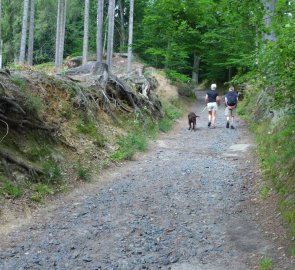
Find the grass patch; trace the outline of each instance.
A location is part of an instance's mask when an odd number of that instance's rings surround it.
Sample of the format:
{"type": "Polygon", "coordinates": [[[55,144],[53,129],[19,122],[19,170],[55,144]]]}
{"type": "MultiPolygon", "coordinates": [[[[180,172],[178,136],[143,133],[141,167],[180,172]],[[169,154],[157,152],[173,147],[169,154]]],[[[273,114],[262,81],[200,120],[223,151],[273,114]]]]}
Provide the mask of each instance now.
{"type": "Polygon", "coordinates": [[[49,183],[58,183],[62,180],[62,176],[61,171],[57,163],[51,160],[46,162],[43,165],[43,170],[45,177],[45,182],[46,180],[47,184],[49,183]]]}
{"type": "Polygon", "coordinates": [[[181,104],[176,102],[177,101],[174,101],[170,103],[167,102],[163,102],[163,104],[164,114],[165,114],[164,118],[160,120],[159,125],[159,130],[162,132],[168,132],[172,127],[172,126],[177,118],[178,119],[183,115],[183,111],[182,106],[181,104]]]}
{"type": "Polygon", "coordinates": [[[84,120],[86,121],[79,120],[76,127],[77,127],[78,132],[88,135],[91,139],[95,140],[95,144],[99,146],[99,147],[103,147],[106,141],[104,137],[98,130],[94,122],[90,120],[84,120]]]}
{"type": "Polygon", "coordinates": [[[78,178],[84,181],[90,181],[91,173],[91,172],[90,168],[83,166],[80,164],[79,164],[74,167],[74,168],[77,174],[78,178]]]}
{"type": "Polygon", "coordinates": [[[5,196],[9,197],[13,199],[17,199],[17,198],[21,197],[22,193],[20,186],[14,184],[9,181],[5,181],[7,182],[4,182],[3,187],[0,188],[0,194],[4,195],[5,196]]]}
{"type": "Polygon", "coordinates": [[[55,192],[54,188],[49,185],[42,183],[37,183],[34,187],[34,193],[30,198],[32,201],[37,203],[44,204],[45,202],[44,197],[48,195],[53,195],[55,192]]]}
{"type": "Polygon", "coordinates": [[[26,88],[26,80],[23,78],[19,76],[15,75],[11,77],[11,81],[18,86],[23,90],[27,89],[26,88]]]}
{"type": "Polygon", "coordinates": [[[273,264],[272,259],[268,258],[263,258],[260,263],[259,268],[259,270],[269,270],[271,269],[273,264]]]}
{"type": "Polygon", "coordinates": [[[147,139],[144,135],[144,134],[140,132],[136,133],[138,132],[133,133],[131,132],[125,137],[121,137],[118,142],[120,146],[119,150],[114,154],[111,157],[112,160],[117,161],[125,159],[131,159],[134,154],[139,151],[143,152],[147,149],[148,145],[147,139]]]}
{"type": "Polygon", "coordinates": [[[271,189],[267,186],[264,186],[260,191],[259,193],[262,198],[264,199],[268,197],[270,190],[271,189]]]}
{"type": "Polygon", "coordinates": [[[125,130],[129,130],[126,136],[119,137],[118,142],[120,148],[111,156],[111,160],[116,161],[127,159],[131,159],[133,155],[137,152],[141,152],[145,151],[148,147],[148,139],[155,138],[159,131],[164,132],[168,132],[171,128],[176,119],[180,118],[183,114],[183,111],[181,107],[181,104],[176,101],[170,102],[172,103],[166,102],[163,104],[164,112],[164,117],[158,121],[154,119],[146,113],[140,116],[136,116],[132,119],[123,120],[122,126],[125,130]]]}

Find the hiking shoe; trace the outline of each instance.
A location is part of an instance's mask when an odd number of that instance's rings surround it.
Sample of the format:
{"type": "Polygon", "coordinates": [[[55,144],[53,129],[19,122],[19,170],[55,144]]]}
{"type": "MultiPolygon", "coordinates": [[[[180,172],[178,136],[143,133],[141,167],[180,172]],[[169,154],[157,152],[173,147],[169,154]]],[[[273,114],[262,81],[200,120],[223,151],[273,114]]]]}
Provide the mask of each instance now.
{"type": "Polygon", "coordinates": [[[211,122],[208,122],[208,127],[212,126],[211,125],[211,122]]]}
{"type": "Polygon", "coordinates": [[[236,128],[232,125],[231,124],[231,129],[235,129],[236,128]]]}
{"type": "Polygon", "coordinates": [[[229,122],[226,123],[226,128],[229,128],[229,122]]]}

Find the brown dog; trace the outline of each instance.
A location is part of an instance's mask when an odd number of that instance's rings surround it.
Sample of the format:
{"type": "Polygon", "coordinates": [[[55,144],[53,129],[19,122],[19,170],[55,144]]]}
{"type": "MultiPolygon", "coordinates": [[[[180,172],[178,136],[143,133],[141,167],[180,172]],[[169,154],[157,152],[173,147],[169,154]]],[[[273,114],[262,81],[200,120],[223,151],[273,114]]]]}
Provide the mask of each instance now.
{"type": "Polygon", "coordinates": [[[189,126],[188,130],[194,130],[195,132],[196,128],[196,118],[200,116],[197,116],[194,112],[190,112],[188,115],[188,122],[189,126]]]}

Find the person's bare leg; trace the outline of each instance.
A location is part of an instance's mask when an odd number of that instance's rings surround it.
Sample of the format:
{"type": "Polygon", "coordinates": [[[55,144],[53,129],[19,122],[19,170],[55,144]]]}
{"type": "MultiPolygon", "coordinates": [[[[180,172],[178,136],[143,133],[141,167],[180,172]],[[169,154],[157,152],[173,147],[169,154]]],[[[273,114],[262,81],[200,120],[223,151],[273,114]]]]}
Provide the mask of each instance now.
{"type": "Polygon", "coordinates": [[[216,111],[213,111],[212,114],[212,126],[215,127],[216,115],[216,111]]]}
{"type": "Polygon", "coordinates": [[[212,120],[212,111],[209,111],[208,114],[208,127],[210,127],[212,120]]]}

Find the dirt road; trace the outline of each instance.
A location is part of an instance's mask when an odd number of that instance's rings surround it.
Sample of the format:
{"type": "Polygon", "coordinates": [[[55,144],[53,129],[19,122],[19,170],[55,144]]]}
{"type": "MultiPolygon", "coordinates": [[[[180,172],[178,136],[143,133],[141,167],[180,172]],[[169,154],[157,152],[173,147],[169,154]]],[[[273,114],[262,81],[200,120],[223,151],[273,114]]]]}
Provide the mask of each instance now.
{"type": "MultiPolygon", "coordinates": [[[[267,200],[261,200],[257,191],[259,183],[259,174],[254,155],[254,146],[246,126],[241,120],[237,121],[235,130],[225,129],[225,119],[222,106],[218,112],[217,128],[208,129],[206,112],[201,113],[196,132],[189,132],[186,117],[178,121],[171,133],[162,135],[152,143],[149,151],[136,156],[135,160],[110,169],[101,176],[101,181],[91,184],[60,199],[52,206],[48,206],[34,214],[30,220],[24,221],[22,226],[15,226],[6,234],[3,229],[0,235],[0,270],[33,269],[85,269],[127,269],[220,270],[229,269],[238,270],[259,269],[259,264],[262,258],[272,258],[272,269],[289,270],[295,269],[295,263],[288,255],[286,235],[281,225],[281,218],[272,205],[268,206],[267,200]]],[[[204,106],[204,92],[199,92],[199,102],[192,108],[200,114],[204,106]]]]}

